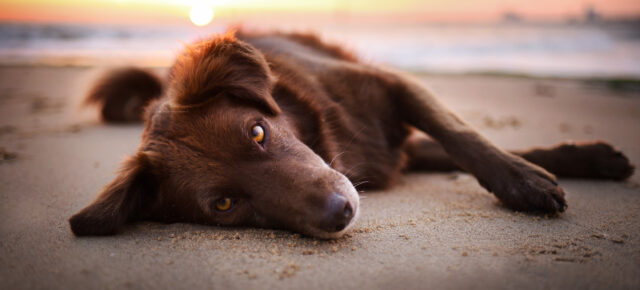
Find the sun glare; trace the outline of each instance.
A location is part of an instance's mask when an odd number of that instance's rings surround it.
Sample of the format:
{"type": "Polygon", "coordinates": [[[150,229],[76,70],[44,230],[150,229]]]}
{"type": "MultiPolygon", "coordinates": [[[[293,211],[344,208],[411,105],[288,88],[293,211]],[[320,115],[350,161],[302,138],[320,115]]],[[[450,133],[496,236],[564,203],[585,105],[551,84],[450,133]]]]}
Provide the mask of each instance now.
{"type": "Polygon", "coordinates": [[[202,4],[198,4],[193,6],[190,12],[190,19],[193,24],[197,26],[204,26],[210,23],[214,17],[214,13],[213,9],[210,5],[202,4]]]}

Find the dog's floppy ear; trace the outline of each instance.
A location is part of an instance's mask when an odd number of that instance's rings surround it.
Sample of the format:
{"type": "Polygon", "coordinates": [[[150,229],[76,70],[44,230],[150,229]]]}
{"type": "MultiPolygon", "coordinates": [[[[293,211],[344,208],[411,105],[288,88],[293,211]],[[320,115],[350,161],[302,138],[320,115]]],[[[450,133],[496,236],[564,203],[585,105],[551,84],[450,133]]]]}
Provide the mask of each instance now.
{"type": "Polygon", "coordinates": [[[232,32],[204,40],[187,47],[177,59],[171,70],[168,94],[174,104],[180,106],[188,106],[201,104],[212,98],[224,94],[230,97],[252,102],[274,115],[280,113],[280,109],[271,95],[275,80],[265,59],[263,54],[250,44],[236,39],[232,32]]]}
{"type": "Polygon", "coordinates": [[[126,160],[122,169],[117,177],[109,184],[104,189],[94,202],[70,218],[69,221],[73,233],[78,236],[97,235],[110,235],[115,234],[122,225],[128,221],[132,220],[154,201],[157,193],[157,178],[154,176],[149,157],[140,152],[136,155],[126,160]]]}

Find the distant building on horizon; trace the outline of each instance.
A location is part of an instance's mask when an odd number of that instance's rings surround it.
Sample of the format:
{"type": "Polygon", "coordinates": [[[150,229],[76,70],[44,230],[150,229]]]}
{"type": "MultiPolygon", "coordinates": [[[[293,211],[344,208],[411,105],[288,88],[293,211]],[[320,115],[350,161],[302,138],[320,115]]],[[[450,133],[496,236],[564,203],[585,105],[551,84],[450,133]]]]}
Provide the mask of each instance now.
{"type": "Polygon", "coordinates": [[[601,21],[602,17],[600,13],[596,10],[595,6],[591,5],[590,5],[585,9],[584,14],[584,21],[587,23],[596,23],[601,21]]]}
{"type": "Polygon", "coordinates": [[[523,19],[521,15],[513,11],[507,11],[502,14],[502,22],[508,24],[519,23],[523,22],[523,19]]]}

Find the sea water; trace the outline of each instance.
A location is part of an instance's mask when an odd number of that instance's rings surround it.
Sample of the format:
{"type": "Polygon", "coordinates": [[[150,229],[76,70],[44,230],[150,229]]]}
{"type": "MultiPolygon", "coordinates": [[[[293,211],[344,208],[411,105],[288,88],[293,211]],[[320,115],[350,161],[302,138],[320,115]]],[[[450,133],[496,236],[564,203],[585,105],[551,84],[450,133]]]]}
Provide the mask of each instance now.
{"type": "MultiPolygon", "coordinates": [[[[518,24],[364,24],[323,25],[314,29],[326,40],[340,44],[357,53],[363,61],[376,64],[382,64],[416,72],[447,73],[468,73],[481,72],[504,73],[562,77],[625,77],[640,78],[640,25],[636,23],[603,23],[595,24],[522,23],[518,24]]],[[[224,32],[225,27],[213,25],[206,28],[197,28],[189,26],[138,26],[79,24],[37,24],[3,23],[0,27],[0,64],[99,65],[115,66],[128,65],[153,66],[169,66],[176,55],[186,44],[214,33],[224,32]]]]}

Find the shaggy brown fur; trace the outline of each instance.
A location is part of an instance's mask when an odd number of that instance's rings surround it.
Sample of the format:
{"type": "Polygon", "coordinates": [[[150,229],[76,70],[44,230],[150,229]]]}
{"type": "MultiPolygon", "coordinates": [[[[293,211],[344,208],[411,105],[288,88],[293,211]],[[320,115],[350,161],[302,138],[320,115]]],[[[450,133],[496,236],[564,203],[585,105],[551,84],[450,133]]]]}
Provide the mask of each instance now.
{"type": "MultiPolygon", "coordinates": [[[[408,76],[362,63],[339,47],[325,44],[316,37],[309,35],[274,33],[261,34],[239,33],[216,36],[187,47],[171,69],[166,93],[147,107],[146,126],[138,153],[127,161],[117,178],[104,189],[96,201],[69,219],[75,235],[98,235],[115,234],[124,223],[141,220],[282,228],[318,237],[329,238],[339,237],[352,225],[359,212],[359,200],[356,188],[382,188],[390,186],[404,168],[426,170],[464,170],[474,175],[485,188],[492,192],[510,209],[557,214],[567,209],[564,193],[553,175],[544,169],[563,176],[620,179],[630,176],[633,170],[626,157],[604,142],[565,144],[550,148],[508,153],[497,148],[436,101],[427,90],[408,76]]],[[[141,77],[139,70],[123,70],[106,78],[88,98],[104,100],[103,113],[105,120],[119,120],[111,107],[105,110],[113,98],[122,104],[123,92],[141,91],[143,96],[154,95],[160,85],[153,76],[141,77]]]]}

